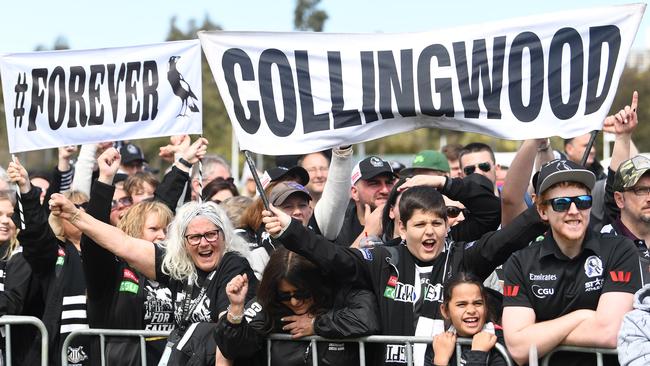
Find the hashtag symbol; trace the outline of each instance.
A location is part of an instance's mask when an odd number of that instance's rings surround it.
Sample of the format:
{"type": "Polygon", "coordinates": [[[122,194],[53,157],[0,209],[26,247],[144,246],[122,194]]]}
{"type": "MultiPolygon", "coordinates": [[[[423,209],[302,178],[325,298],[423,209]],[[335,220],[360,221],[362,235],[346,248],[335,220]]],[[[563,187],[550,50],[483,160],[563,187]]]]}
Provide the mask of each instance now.
{"type": "Polygon", "coordinates": [[[26,82],[26,74],[24,73],[20,74],[19,72],[17,84],[15,85],[16,99],[14,111],[14,127],[22,127],[22,122],[25,111],[24,107],[25,101],[25,96],[28,86],[26,82]]]}

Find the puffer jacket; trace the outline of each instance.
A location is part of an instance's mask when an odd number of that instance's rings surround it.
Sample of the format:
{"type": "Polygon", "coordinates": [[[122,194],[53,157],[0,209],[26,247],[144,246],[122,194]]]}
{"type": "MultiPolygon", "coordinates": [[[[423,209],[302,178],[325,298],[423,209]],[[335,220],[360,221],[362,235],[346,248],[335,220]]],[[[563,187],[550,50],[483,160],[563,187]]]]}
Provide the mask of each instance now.
{"type": "Polygon", "coordinates": [[[647,284],[634,294],[634,309],[626,314],[620,329],[618,337],[618,358],[621,366],[638,366],[650,364],[650,284],[647,284]]]}

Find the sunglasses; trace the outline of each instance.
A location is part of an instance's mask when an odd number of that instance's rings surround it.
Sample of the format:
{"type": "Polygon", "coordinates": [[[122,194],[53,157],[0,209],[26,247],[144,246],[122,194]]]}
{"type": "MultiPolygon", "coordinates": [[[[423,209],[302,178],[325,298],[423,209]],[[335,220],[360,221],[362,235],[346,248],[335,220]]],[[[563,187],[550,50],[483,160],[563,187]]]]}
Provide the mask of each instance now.
{"type": "Polygon", "coordinates": [[[111,203],[111,210],[114,210],[121,206],[123,207],[127,207],[132,205],[133,203],[132,198],[128,196],[121,198],[117,200],[112,200],[111,203]]]}
{"type": "Polygon", "coordinates": [[[591,195],[579,195],[581,196],[569,197],[559,197],[551,199],[545,201],[546,204],[550,204],[552,208],[555,212],[564,212],[570,210],[571,203],[575,203],[577,210],[585,210],[591,208],[593,200],[591,195]]]}
{"type": "Polygon", "coordinates": [[[190,245],[195,246],[199,245],[203,237],[209,243],[216,242],[219,238],[221,230],[216,229],[200,234],[194,234],[186,235],[185,238],[190,245]]]}
{"type": "Polygon", "coordinates": [[[311,295],[312,296],[310,292],[305,290],[297,290],[299,291],[291,292],[278,292],[276,297],[277,301],[282,302],[289,301],[293,298],[299,301],[305,300],[311,298],[311,295]]]}
{"type": "Polygon", "coordinates": [[[490,171],[492,167],[491,163],[487,162],[483,162],[475,165],[464,166],[463,171],[465,175],[469,175],[475,172],[477,166],[481,171],[486,172],[486,173],[490,171]]]}
{"type": "Polygon", "coordinates": [[[74,206],[78,209],[82,209],[86,210],[87,208],[88,202],[84,202],[79,204],[74,204],[74,206]]]}
{"type": "Polygon", "coordinates": [[[446,206],[446,211],[448,219],[449,218],[454,218],[458,217],[462,212],[465,217],[469,214],[469,210],[465,208],[461,208],[456,206],[446,206]]]}

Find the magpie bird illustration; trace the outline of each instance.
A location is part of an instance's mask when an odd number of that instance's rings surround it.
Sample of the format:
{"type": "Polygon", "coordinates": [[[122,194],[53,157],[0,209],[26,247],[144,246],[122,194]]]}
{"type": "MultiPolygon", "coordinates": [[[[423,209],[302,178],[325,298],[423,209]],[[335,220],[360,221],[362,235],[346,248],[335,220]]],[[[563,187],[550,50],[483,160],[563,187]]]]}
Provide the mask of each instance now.
{"type": "Polygon", "coordinates": [[[172,56],[169,60],[169,69],[167,74],[167,78],[175,95],[179,97],[182,102],[181,108],[177,117],[182,116],[186,116],[187,108],[188,108],[193,112],[199,112],[199,108],[194,101],[199,101],[189,85],[185,80],[180,72],[177,70],[176,63],[180,56],[172,56]]]}

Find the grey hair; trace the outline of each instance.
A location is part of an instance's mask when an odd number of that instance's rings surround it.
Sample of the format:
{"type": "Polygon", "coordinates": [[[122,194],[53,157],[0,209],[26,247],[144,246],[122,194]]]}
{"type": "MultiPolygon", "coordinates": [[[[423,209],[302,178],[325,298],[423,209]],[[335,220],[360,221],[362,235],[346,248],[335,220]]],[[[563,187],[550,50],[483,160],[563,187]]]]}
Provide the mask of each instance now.
{"type": "Polygon", "coordinates": [[[195,284],[197,280],[197,271],[195,265],[186,249],[185,242],[185,233],[190,222],[197,217],[202,217],[207,219],[223,231],[224,237],[224,248],[220,255],[220,260],[226,252],[237,252],[242,256],[248,258],[249,254],[249,250],[247,245],[244,240],[234,234],[234,229],[224,210],[216,204],[210,201],[200,203],[192,201],[187,203],[178,209],[175,217],[170,224],[168,228],[168,234],[163,244],[165,250],[165,254],[162,263],[162,272],[177,280],[183,281],[187,279],[190,284],[195,284]]]}
{"type": "MultiPolygon", "coordinates": [[[[227,161],[221,156],[216,154],[207,154],[201,159],[201,163],[203,172],[203,176],[210,176],[215,169],[216,166],[222,166],[229,172],[231,172],[231,168],[227,161]]],[[[198,164],[194,164],[191,173],[191,178],[197,178],[199,172],[198,168],[198,164]]]]}

